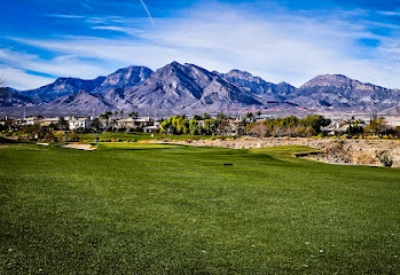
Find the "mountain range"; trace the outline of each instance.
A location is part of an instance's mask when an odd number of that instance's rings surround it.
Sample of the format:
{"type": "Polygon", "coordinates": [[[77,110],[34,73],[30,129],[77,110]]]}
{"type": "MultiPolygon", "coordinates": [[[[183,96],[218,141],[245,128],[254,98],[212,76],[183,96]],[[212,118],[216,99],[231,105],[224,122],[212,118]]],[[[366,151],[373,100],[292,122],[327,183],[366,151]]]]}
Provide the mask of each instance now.
{"type": "Polygon", "coordinates": [[[382,114],[393,115],[400,115],[400,89],[390,89],[354,80],[342,75],[333,74],[319,75],[298,88],[284,82],[276,84],[266,81],[247,72],[237,70],[233,70],[227,73],[212,72],[193,64],[182,64],[173,62],[155,71],[143,66],[132,66],[120,69],[106,77],[102,76],[92,80],[86,80],[75,78],[60,78],[48,85],[32,90],[21,91],[11,88],[6,88],[0,95],[0,115],[7,115],[21,116],[21,108],[25,109],[27,114],[52,116],[67,115],[97,115],[107,110],[130,112],[135,111],[143,115],[151,115],[166,116],[174,114],[201,114],[205,112],[212,114],[223,112],[229,114],[235,114],[261,110],[263,113],[278,114],[295,114],[313,112],[363,113],[367,115],[371,112],[376,110],[382,114]]]}

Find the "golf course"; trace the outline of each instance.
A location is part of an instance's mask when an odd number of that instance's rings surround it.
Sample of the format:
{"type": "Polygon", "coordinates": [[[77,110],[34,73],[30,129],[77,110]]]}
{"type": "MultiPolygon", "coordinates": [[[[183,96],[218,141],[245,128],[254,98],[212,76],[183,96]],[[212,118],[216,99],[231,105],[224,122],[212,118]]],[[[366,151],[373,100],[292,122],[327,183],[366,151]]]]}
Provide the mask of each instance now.
{"type": "Polygon", "coordinates": [[[393,274],[400,274],[400,170],[392,168],[326,164],[294,157],[294,153],[312,151],[309,147],[292,146],[252,149],[234,149],[134,142],[101,142],[96,150],[88,151],[63,148],[56,144],[45,146],[17,142],[0,144],[0,274],[156,274],[393,274]]]}

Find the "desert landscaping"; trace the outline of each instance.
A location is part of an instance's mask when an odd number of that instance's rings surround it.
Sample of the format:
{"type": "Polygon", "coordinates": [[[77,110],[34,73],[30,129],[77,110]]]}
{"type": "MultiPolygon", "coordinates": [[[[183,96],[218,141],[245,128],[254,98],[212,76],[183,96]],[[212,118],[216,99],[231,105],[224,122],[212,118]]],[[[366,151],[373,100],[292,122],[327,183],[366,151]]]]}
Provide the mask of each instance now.
{"type": "Polygon", "coordinates": [[[398,140],[356,139],[349,139],[345,140],[339,139],[290,138],[265,138],[261,139],[257,138],[245,137],[240,139],[228,140],[223,140],[219,139],[213,140],[196,140],[184,143],[185,144],[196,146],[213,146],[237,149],[246,149],[292,145],[307,146],[318,150],[320,154],[306,154],[305,157],[318,161],[334,164],[347,164],[360,165],[383,166],[390,166],[396,168],[400,168],[400,143],[398,140]]]}

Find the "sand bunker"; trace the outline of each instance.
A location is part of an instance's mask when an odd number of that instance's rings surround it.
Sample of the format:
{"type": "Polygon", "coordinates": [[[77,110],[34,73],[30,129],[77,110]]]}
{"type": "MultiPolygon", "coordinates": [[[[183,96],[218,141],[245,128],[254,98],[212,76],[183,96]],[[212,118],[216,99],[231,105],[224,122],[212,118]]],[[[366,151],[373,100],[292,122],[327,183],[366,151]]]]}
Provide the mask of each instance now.
{"type": "Polygon", "coordinates": [[[73,143],[69,144],[63,145],[60,147],[72,149],[86,150],[88,151],[95,150],[96,148],[89,144],[73,143]]]}

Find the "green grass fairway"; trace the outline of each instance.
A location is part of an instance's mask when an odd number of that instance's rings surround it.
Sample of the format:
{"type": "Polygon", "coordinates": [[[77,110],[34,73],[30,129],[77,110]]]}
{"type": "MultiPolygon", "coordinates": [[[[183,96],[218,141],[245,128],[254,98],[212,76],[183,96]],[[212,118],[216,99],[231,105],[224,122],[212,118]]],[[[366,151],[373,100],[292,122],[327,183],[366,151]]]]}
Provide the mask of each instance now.
{"type": "MultiPolygon", "coordinates": [[[[200,139],[207,140],[218,138],[218,136],[214,136],[204,135],[201,136],[197,135],[173,135],[155,134],[153,135],[149,133],[101,133],[97,134],[68,134],[66,137],[77,136],[81,142],[94,142],[97,138],[101,141],[124,141],[133,142],[147,140],[151,141],[162,140],[166,139],[167,140],[174,140],[181,141],[196,140],[200,139]]],[[[62,133],[58,133],[57,137],[61,140],[63,137],[62,133]]]]}
{"type": "Polygon", "coordinates": [[[400,170],[384,168],[329,165],[291,157],[293,153],[308,150],[300,147],[288,147],[254,150],[238,150],[130,143],[103,143],[96,152],[21,144],[0,145],[0,274],[189,274],[400,274],[400,170]]]}

